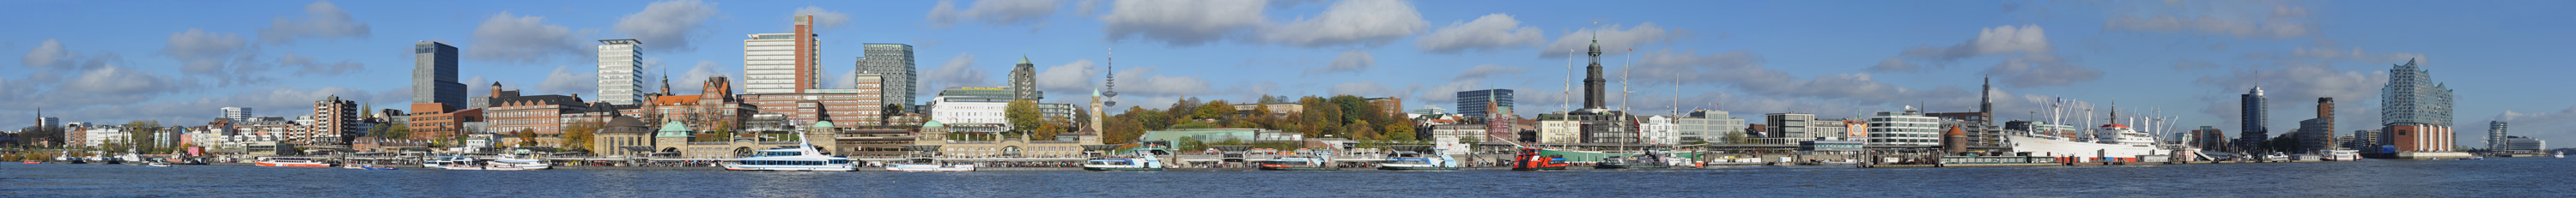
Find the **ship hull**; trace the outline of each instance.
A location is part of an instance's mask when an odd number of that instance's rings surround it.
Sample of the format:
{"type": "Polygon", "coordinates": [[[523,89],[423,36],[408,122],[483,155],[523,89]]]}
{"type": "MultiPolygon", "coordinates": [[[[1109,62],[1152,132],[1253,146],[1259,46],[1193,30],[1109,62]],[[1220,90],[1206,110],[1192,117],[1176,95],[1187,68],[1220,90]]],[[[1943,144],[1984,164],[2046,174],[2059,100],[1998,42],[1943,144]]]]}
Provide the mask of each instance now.
{"type": "Polygon", "coordinates": [[[2079,142],[2020,136],[2007,136],[2013,144],[2013,150],[2017,152],[2028,152],[2034,156],[2069,157],[2114,157],[2119,158],[2138,157],[2142,155],[2170,155],[2170,151],[2149,146],[2141,146],[2114,144],[2104,144],[2088,142],[2079,142]]]}

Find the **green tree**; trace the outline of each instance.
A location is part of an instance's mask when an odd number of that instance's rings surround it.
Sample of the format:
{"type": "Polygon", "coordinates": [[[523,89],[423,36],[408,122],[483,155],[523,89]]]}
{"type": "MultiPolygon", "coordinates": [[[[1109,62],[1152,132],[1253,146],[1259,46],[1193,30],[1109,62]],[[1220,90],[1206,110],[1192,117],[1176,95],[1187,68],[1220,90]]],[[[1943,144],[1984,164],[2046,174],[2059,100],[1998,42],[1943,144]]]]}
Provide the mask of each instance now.
{"type": "Polygon", "coordinates": [[[392,134],[386,137],[397,139],[412,139],[411,136],[413,133],[406,125],[398,124],[390,124],[391,129],[385,130],[385,133],[392,134]]]}
{"type": "Polygon", "coordinates": [[[379,124],[372,125],[366,133],[370,136],[376,137],[384,139],[397,139],[395,138],[391,138],[391,134],[387,132],[390,128],[390,124],[386,123],[377,123],[379,124]]]}
{"type": "Polygon", "coordinates": [[[1207,119],[1224,118],[1236,113],[1236,110],[1224,100],[1216,100],[1205,103],[1197,108],[1192,117],[1195,119],[1207,119]]]}
{"type": "Polygon", "coordinates": [[[564,127],[561,141],[563,145],[559,145],[565,149],[579,151],[587,151],[593,144],[592,140],[596,132],[604,128],[604,123],[593,120],[586,119],[567,124],[564,127]]]}
{"type": "Polygon", "coordinates": [[[1170,126],[1176,124],[1177,119],[1168,116],[1161,111],[1149,110],[1138,107],[1132,107],[1128,113],[1136,115],[1132,119],[1141,122],[1144,130],[1158,130],[1165,129],[1170,126]]]}
{"type": "Polygon", "coordinates": [[[1025,133],[1034,131],[1041,127],[1045,121],[1035,101],[1031,100],[1014,100],[1006,104],[1005,111],[1005,119],[1011,126],[1013,131],[1025,133]]]}
{"type": "Polygon", "coordinates": [[[1404,141],[1415,141],[1419,139],[1417,136],[1416,129],[1410,120],[1399,119],[1391,121],[1383,126],[1382,132],[1387,136],[1389,140],[1404,141]]]}
{"type": "Polygon", "coordinates": [[[1759,141],[1750,137],[1746,133],[1736,132],[1734,133],[1727,133],[1724,140],[1732,144],[1755,144],[1759,143],[1759,141]]]}
{"type": "Polygon", "coordinates": [[[535,135],[532,130],[527,129],[523,129],[512,133],[519,138],[518,146],[526,147],[527,146],[536,146],[535,135]]]}

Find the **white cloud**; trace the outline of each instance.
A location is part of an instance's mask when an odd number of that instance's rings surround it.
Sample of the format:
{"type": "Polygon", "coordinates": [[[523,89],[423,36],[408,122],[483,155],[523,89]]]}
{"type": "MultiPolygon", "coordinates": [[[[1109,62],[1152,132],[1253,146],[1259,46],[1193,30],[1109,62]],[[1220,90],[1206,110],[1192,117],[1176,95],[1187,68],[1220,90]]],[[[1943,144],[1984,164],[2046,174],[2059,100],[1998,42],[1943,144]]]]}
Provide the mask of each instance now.
{"type": "Polygon", "coordinates": [[[1911,72],[1920,71],[1923,69],[1898,57],[1890,57],[1869,68],[1870,71],[1887,72],[1911,72]]]}
{"type": "Polygon", "coordinates": [[[989,80],[991,75],[986,71],[973,68],[975,55],[962,53],[940,66],[923,73],[917,81],[925,86],[918,87],[922,90],[939,90],[951,87],[989,86],[993,84],[989,80]]]}
{"type": "Polygon", "coordinates": [[[68,49],[55,39],[46,39],[22,57],[21,61],[24,66],[33,67],[59,67],[72,63],[72,55],[68,49]]]}
{"type": "Polygon", "coordinates": [[[521,63],[539,63],[553,60],[553,57],[588,57],[594,50],[581,44],[580,35],[588,34],[589,30],[578,32],[564,26],[545,24],[542,16],[515,17],[510,13],[505,11],[494,15],[480,24],[471,35],[472,44],[464,47],[464,58],[491,61],[521,63]]]}
{"type": "Polygon", "coordinates": [[[1974,92],[1960,88],[1944,86],[1927,90],[1900,86],[1875,80],[1873,75],[1865,73],[1839,74],[1830,74],[1801,79],[1784,71],[1766,68],[1758,64],[1764,61],[1762,57],[1746,51],[1734,51],[1706,54],[1689,51],[1676,53],[1670,50],[1661,50],[1642,54],[1638,64],[1633,67],[1619,69],[1632,69],[1636,79],[1645,82],[1670,82],[1677,79],[1686,83],[1703,83],[1718,86],[1733,87],[1748,94],[1781,99],[1814,99],[1847,100],[1866,105],[1897,104],[1909,104],[1929,100],[1936,101],[1969,99],[1973,99],[1974,92]]]}
{"type": "Polygon", "coordinates": [[[1468,79],[1454,80],[1449,83],[1433,87],[1421,93],[1418,98],[1421,103],[1448,103],[1455,102],[1457,92],[1475,90],[1492,89],[1483,84],[1481,77],[1475,79],[1468,79]]]}
{"type": "Polygon", "coordinates": [[[1526,71],[1528,68],[1520,67],[1506,66],[1490,64],[1476,66],[1462,71],[1451,79],[1460,81],[1469,80],[1483,79],[1485,78],[1526,71]]]}
{"type": "Polygon", "coordinates": [[[313,57],[299,56],[294,53],[290,52],[283,55],[278,62],[282,65],[295,67],[295,73],[299,75],[310,74],[345,74],[364,69],[364,65],[357,62],[344,60],[335,62],[325,62],[315,61],[313,57]]]}
{"type": "Polygon", "coordinates": [[[1101,72],[1093,67],[1094,63],[1088,60],[1077,60],[1070,63],[1054,66],[1045,67],[1036,74],[1036,83],[1039,89],[1050,93],[1073,94],[1088,94],[1091,89],[1095,89],[1097,80],[1091,77],[1101,76],[1101,72]]]}
{"type": "Polygon", "coordinates": [[[1336,72],[1355,72],[1362,71],[1374,66],[1375,60],[1372,55],[1364,51],[1358,50],[1350,50],[1342,53],[1334,59],[1325,67],[1308,71],[1307,74],[1329,73],[1336,72]]]}
{"type": "Polygon", "coordinates": [[[202,29],[192,28],[185,31],[173,33],[169,36],[163,52],[182,62],[181,70],[191,73],[216,73],[237,72],[228,67],[226,60],[243,51],[249,46],[248,40],[236,34],[207,32],[202,29]]]}
{"type": "Polygon", "coordinates": [[[1163,42],[1171,46],[1194,46],[1226,39],[1266,24],[1264,1],[1209,1],[1187,0],[1121,0],[1113,2],[1110,13],[1099,18],[1104,24],[1103,30],[1109,40],[1115,41],[1124,40],[1133,37],[1146,40],[1163,42]]]}
{"type": "Polygon", "coordinates": [[[822,9],[818,6],[801,7],[793,12],[799,15],[813,15],[813,23],[815,27],[815,31],[820,32],[837,29],[838,27],[846,25],[850,15],[844,13],[822,9]]]}
{"type": "Polygon", "coordinates": [[[2101,70],[2069,64],[2055,56],[2038,54],[2020,56],[2009,59],[1986,71],[1986,73],[1994,75],[2002,79],[2002,85],[2010,87],[2031,87],[2067,85],[2078,82],[2097,80],[2104,74],[2101,70]]]}
{"type": "Polygon", "coordinates": [[[1397,0],[1344,0],[1333,4],[1316,18],[1302,19],[1279,26],[1275,26],[1262,31],[1262,38],[1270,42],[1293,46],[1316,47],[1351,45],[1376,46],[1411,35],[1427,31],[1427,21],[1422,20],[1420,15],[1409,2],[1397,0]]]}
{"type": "Polygon", "coordinates": [[[1679,40],[1683,35],[1679,34],[1673,30],[1668,30],[1648,21],[1621,31],[1622,25],[1614,24],[1602,27],[1601,29],[1585,28],[1566,34],[1540,50],[1541,57],[1556,58],[1583,55],[1592,43],[1597,31],[1600,47],[1605,56],[1627,53],[1626,49],[1631,49],[1649,45],[1679,40]]]}
{"type": "Polygon", "coordinates": [[[1094,17],[1097,11],[1098,11],[1097,7],[1100,1],[1101,0],[1083,0],[1078,2],[1076,7],[1077,15],[1081,17],[1094,17]]]}
{"type": "Polygon", "coordinates": [[[2210,61],[2193,60],[2179,60],[2171,67],[2177,70],[2193,70],[2217,68],[2222,66],[2210,61]]]}
{"type": "Polygon", "coordinates": [[[1142,67],[1117,72],[1115,75],[1121,85],[1118,90],[1122,98],[1130,96],[1144,97],[1165,96],[1188,96],[1192,95],[1214,93],[1207,81],[1195,77],[1154,75],[1155,67],[1142,67]]]}
{"type": "Polygon", "coordinates": [[[725,77],[732,83],[737,91],[743,86],[741,77],[730,72],[741,71],[738,69],[720,69],[722,66],[713,61],[701,61],[695,66],[687,70],[678,78],[674,79],[673,91],[685,95],[699,93],[703,91],[704,87],[703,83],[714,77],[725,77]]]}
{"type": "Polygon", "coordinates": [[[68,108],[58,107],[45,108],[47,116],[56,116],[71,120],[81,120],[110,123],[120,123],[131,120],[157,120],[164,124],[175,124],[194,125],[212,118],[203,112],[220,107],[249,107],[261,110],[256,116],[267,117],[290,117],[310,114],[293,110],[300,109],[311,109],[313,102],[335,96],[348,100],[371,104],[380,109],[407,109],[394,103],[408,101],[407,95],[397,96],[385,95],[391,93],[407,93],[409,88],[398,88],[393,90],[373,91],[334,86],[310,89],[282,88],[250,91],[197,99],[131,103],[112,105],[68,108]]]}
{"type": "Polygon", "coordinates": [[[2046,37],[2043,29],[2036,25],[2028,25],[2018,27],[2008,25],[1982,29],[1976,38],[1952,46],[1944,47],[1916,46],[1907,49],[1901,54],[1905,57],[1930,60],[1949,61],[1978,56],[2003,55],[2015,53],[2038,54],[2050,53],[2052,47],[2046,37]]]}
{"type": "Polygon", "coordinates": [[[598,79],[594,71],[588,67],[577,69],[567,66],[559,66],[556,69],[548,74],[546,79],[538,85],[537,90],[547,93],[568,94],[566,95],[590,93],[595,95],[587,98],[596,98],[598,79]]]}
{"type": "Polygon", "coordinates": [[[930,10],[925,18],[935,26],[944,27],[966,22],[980,22],[995,25],[1008,25],[1037,23],[1052,14],[1061,7],[1063,2],[1056,0],[982,0],[973,2],[970,7],[962,10],[955,8],[955,0],[941,0],[930,10]]]}
{"type": "Polygon", "coordinates": [[[1488,51],[1531,46],[1544,42],[1543,34],[1538,28],[1530,26],[1520,26],[1520,22],[1509,15],[1496,13],[1483,16],[1468,22],[1454,22],[1450,25],[1418,38],[1415,43],[1416,47],[1425,52],[1438,53],[1453,53],[1469,51],[1488,51]]]}
{"type": "Polygon", "coordinates": [[[290,43],[299,38],[365,38],[371,34],[369,24],[356,20],[349,14],[329,1],[318,1],[305,6],[305,14],[308,18],[300,21],[292,20],[283,16],[273,19],[270,27],[258,29],[258,35],[262,43],[279,44],[290,43]]]}
{"type": "Polygon", "coordinates": [[[710,33],[714,31],[707,22],[720,14],[716,3],[703,2],[695,0],[678,0],[651,3],[639,12],[623,17],[611,28],[648,44],[644,49],[650,51],[694,51],[693,38],[701,34],[710,33]]]}

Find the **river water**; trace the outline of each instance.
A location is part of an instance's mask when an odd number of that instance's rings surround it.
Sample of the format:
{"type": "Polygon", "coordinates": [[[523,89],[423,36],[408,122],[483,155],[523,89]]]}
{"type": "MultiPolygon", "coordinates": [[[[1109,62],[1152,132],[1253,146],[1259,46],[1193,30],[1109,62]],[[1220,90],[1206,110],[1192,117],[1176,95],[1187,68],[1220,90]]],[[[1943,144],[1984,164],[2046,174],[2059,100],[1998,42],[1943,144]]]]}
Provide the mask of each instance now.
{"type": "Polygon", "coordinates": [[[2303,163],[1861,169],[1844,166],[1772,166],[1663,170],[1575,170],[1548,172],[1525,172],[1477,170],[1428,172],[1362,171],[1294,172],[1277,171],[987,172],[930,173],[547,170],[533,171],[363,170],[237,166],[188,166],[163,168],[123,165],[49,164],[0,164],[0,197],[127,197],[150,196],[209,197],[466,197],[493,196],[556,197],[1262,197],[1940,197],[2562,197],[2576,195],[2576,172],[2564,171],[2576,165],[2576,159],[2540,158],[2491,158],[2487,160],[2379,160],[2303,163]]]}

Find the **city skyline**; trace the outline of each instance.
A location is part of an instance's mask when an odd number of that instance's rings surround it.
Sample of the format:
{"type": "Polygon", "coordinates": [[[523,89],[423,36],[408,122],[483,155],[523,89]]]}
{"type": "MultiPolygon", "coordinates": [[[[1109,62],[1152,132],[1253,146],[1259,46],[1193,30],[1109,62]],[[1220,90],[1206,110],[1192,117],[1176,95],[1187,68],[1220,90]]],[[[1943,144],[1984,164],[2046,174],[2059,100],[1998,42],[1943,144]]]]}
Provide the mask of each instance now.
{"type": "MultiPolygon", "coordinates": [[[[1126,1],[720,2],[567,2],[467,3],[355,2],[4,2],[1,17],[50,19],[0,22],[26,31],[0,32],[0,59],[17,60],[0,77],[1,125],[31,126],[37,107],[68,122],[115,122],[152,119],[180,125],[212,119],[204,112],[224,107],[297,110],[329,95],[388,110],[413,102],[411,42],[433,41],[455,46],[459,53],[457,80],[480,98],[495,81],[536,94],[598,94],[595,40],[643,40],[642,79],[699,82],[716,75],[745,80],[739,37],[789,31],[791,14],[815,14],[822,88],[846,88],[867,43],[912,44],[920,91],[1005,86],[1015,62],[1024,57],[1035,65],[1035,85],[1056,103],[1083,103],[1081,95],[1099,87],[1109,48],[1125,48],[1126,63],[1111,75],[1121,80],[1118,112],[1129,106],[1163,107],[1184,96],[1247,103],[1263,95],[1347,95],[1406,98],[1405,110],[1425,106],[1453,107],[1459,90],[1514,89],[1516,114],[1531,115],[1580,107],[1566,89],[1580,77],[1584,43],[1598,31],[1609,90],[1607,106],[1652,114],[1679,108],[1725,110],[1737,115],[1795,112],[1829,118],[1915,106],[1936,112],[1975,111],[1979,76],[1996,77],[1996,117],[2027,120],[2040,102],[2062,97],[2182,117],[2181,126],[2238,126],[2236,95],[2259,85],[2282,102],[2337,97],[2337,129],[2378,129],[2381,88],[2391,67],[2416,60],[2459,96],[2452,121],[2508,121],[2517,125],[2512,135],[2564,141],[2576,136],[2576,103],[2553,99],[2576,96],[2528,81],[2576,70],[2554,54],[2568,50],[2574,28],[2555,10],[2572,2],[2481,2],[2471,5],[2430,2],[1883,2],[1874,4],[1821,2],[1653,2],[1245,1],[1126,1]],[[1170,14],[1143,10],[1159,7],[1190,8],[1170,14]]],[[[2314,112],[2314,105],[2273,105],[2264,109],[2277,116],[2314,112]]],[[[2275,136],[2309,115],[2265,122],[2275,136]]],[[[2459,145],[2484,146],[2481,134],[2455,138],[2459,145]]],[[[692,94],[699,88],[682,83],[672,91],[692,94]]]]}

